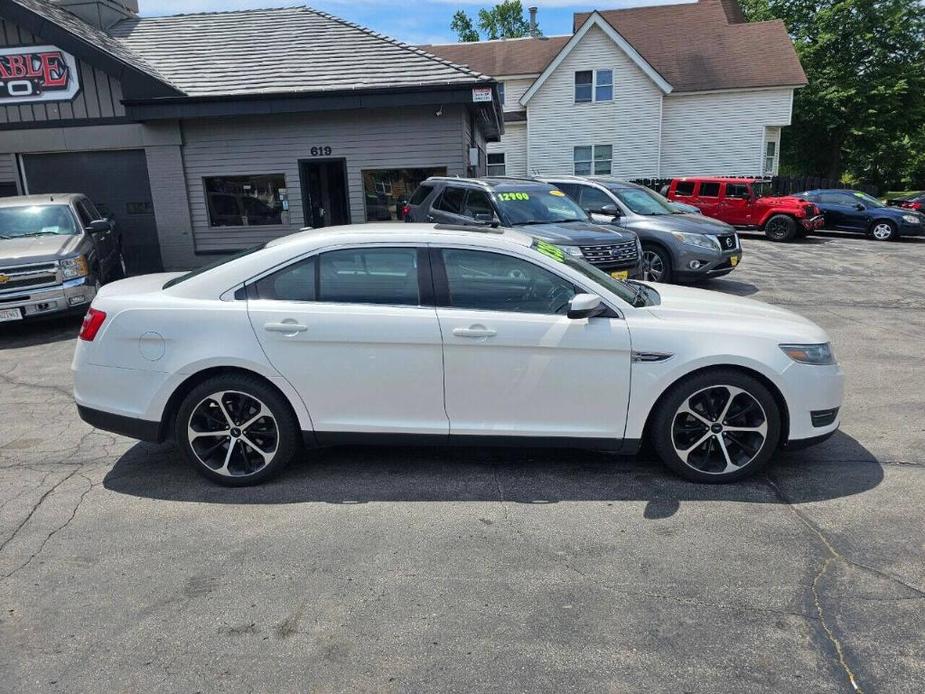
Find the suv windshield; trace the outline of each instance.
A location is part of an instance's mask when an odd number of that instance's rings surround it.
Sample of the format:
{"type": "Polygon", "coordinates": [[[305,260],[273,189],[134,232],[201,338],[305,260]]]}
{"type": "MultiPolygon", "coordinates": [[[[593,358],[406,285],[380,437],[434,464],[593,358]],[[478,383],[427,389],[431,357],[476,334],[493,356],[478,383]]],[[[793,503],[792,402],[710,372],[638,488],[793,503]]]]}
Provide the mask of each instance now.
{"type": "Polygon", "coordinates": [[[614,187],[609,190],[634,213],[648,216],[669,215],[674,213],[664,198],[653,191],[642,188],[628,188],[614,187]]]}
{"type": "Polygon", "coordinates": [[[68,205],[62,204],[43,205],[8,207],[0,208],[0,238],[10,238],[45,235],[72,235],[77,233],[78,229],[73,215],[68,205]]]}
{"type": "Polygon", "coordinates": [[[753,195],[756,197],[770,197],[775,196],[771,182],[752,182],[751,184],[753,195]]]}
{"type": "Polygon", "coordinates": [[[555,189],[529,188],[522,191],[503,191],[495,193],[495,199],[508,225],[518,225],[588,221],[588,215],[574,202],[562,192],[555,189]]]}

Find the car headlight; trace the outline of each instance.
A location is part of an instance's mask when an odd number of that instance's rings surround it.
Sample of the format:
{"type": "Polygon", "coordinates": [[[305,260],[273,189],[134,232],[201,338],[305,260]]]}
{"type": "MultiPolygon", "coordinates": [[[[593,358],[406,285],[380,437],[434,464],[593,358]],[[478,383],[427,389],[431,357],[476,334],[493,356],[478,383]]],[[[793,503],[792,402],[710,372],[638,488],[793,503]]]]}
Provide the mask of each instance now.
{"type": "Polygon", "coordinates": [[[89,274],[89,267],[85,255],[79,255],[74,257],[64,259],[60,261],[60,265],[64,279],[70,279],[85,276],[89,274]]]}
{"type": "Polygon", "coordinates": [[[722,250],[719,242],[716,237],[704,234],[700,234],[685,232],[671,232],[673,237],[679,241],[685,244],[696,246],[713,250],[722,250]]]}
{"type": "Polygon", "coordinates": [[[579,246],[564,245],[559,247],[567,254],[574,257],[583,257],[583,254],[579,246]]]}
{"type": "Polygon", "coordinates": [[[782,344],[778,346],[793,360],[800,363],[816,365],[831,365],[836,363],[833,351],[829,343],[821,343],[817,344],[782,344]]]}
{"type": "Polygon", "coordinates": [[[905,222],[912,224],[916,224],[920,222],[919,218],[915,216],[911,215],[903,215],[902,218],[905,222]]]}

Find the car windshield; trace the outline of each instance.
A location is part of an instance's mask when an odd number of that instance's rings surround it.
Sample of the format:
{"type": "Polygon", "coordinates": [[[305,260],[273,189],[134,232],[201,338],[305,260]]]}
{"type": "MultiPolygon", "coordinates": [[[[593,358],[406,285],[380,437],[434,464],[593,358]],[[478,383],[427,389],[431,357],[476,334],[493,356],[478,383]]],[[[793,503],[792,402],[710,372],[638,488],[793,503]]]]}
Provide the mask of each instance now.
{"type": "Polygon", "coordinates": [[[867,194],[859,191],[852,191],[851,194],[863,204],[867,207],[874,208],[881,208],[886,206],[882,202],[867,194]]]}
{"type": "Polygon", "coordinates": [[[78,232],[77,226],[68,204],[56,204],[54,205],[39,205],[8,207],[0,208],[0,238],[11,238],[46,235],[72,235],[78,232]]]}
{"type": "Polygon", "coordinates": [[[580,207],[562,192],[555,189],[530,188],[520,191],[501,191],[494,195],[507,224],[518,225],[588,221],[588,216],[580,207]]]}
{"type": "Polygon", "coordinates": [[[656,192],[643,188],[630,188],[612,187],[611,192],[633,212],[637,214],[648,216],[668,215],[674,212],[666,200],[656,192]]]}
{"type": "Polygon", "coordinates": [[[577,271],[595,283],[632,305],[639,306],[656,304],[658,293],[643,285],[615,279],[586,261],[572,256],[563,251],[560,247],[534,237],[532,247],[539,252],[577,271]]]}
{"type": "Polygon", "coordinates": [[[229,256],[225,256],[178,277],[173,278],[169,280],[163,285],[162,289],[167,289],[208,271],[230,262],[249,255],[266,247],[266,242],[256,246],[243,250],[229,256]]]}
{"type": "Polygon", "coordinates": [[[752,192],[755,197],[769,197],[774,195],[773,187],[770,182],[752,182],[752,192]]]}

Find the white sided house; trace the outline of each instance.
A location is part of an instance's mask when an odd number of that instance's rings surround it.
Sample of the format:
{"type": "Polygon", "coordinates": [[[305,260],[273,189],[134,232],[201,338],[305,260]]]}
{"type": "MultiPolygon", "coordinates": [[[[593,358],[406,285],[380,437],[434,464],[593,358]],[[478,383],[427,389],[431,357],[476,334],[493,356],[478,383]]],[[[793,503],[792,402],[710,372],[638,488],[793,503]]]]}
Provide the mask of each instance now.
{"type": "Polygon", "coordinates": [[[775,175],[778,171],[781,130],[790,124],[794,90],[807,82],[783,21],[747,23],[736,0],[702,0],[692,3],[575,14],[572,35],[427,46],[424,50],[493,77],[501,83],[506,132],[500,142],[488,144],[488,173],[499,175],[609,174],[625,178],[664,178],[689,175],[775,175]]]}

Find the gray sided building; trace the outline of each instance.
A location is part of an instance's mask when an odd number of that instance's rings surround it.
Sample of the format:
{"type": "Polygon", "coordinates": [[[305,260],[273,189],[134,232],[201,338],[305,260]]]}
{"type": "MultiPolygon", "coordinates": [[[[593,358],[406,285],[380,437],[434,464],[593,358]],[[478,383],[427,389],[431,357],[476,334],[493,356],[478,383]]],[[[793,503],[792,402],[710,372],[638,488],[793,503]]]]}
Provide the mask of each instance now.
{"type": "Polygon", "coordinates": [[[186,268],[304,227],[401,219],[402,207],[419,181],[430,175],[482,175],[485,169],[485,143],[499,139],[504,126],[494,80],[356,25],[304,7],[149,18],[137,17],[137,0],[0,0],[0,194],[72,192],[87,194],[124,231],[126,260],[132,272],[186,268]]]}

